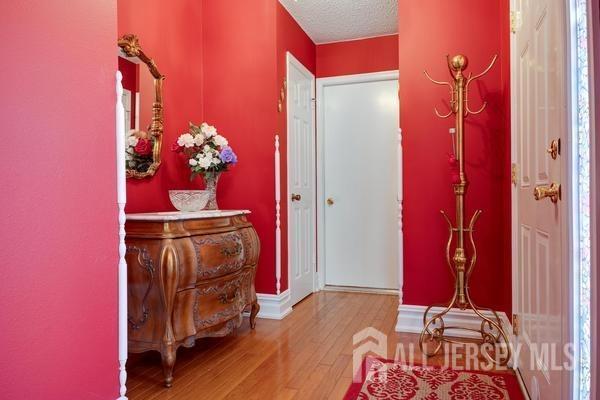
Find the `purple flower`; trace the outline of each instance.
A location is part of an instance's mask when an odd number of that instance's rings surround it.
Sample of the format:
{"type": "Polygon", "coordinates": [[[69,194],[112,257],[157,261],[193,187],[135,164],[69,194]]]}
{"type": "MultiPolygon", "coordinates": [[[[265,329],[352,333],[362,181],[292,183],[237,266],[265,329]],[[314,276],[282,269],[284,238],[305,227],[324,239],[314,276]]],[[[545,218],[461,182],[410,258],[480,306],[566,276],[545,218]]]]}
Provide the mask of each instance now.
{"type": "Polygon", "coordinates": [[[223,147],[220,153],[220,155],[221,161],[227,164],[233,164],[237,163],[237,157],[236,155],[231,148],[231,147],[226,146],[228,147],[223,147]]]}

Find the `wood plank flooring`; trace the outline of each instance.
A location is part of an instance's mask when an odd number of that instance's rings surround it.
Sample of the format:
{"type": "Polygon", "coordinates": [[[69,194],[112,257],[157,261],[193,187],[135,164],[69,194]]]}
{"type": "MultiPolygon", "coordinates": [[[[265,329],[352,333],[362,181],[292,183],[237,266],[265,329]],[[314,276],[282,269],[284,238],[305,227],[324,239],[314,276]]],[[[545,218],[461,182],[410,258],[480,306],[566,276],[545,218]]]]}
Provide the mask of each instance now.
{"type": "MultiPolygon", "coordinates": [[[[247,317],[235,334],[228,337],[198,340],[195,347],[190,349],[182,348],[178,349],[173,388],[167,389],[162,386],[162,369],[158,353],[151,352],[140,355],[132,355],[128,365],[128,397],[132,400],[251,399],[342,399],[352,380],[352,367],[353,335],[367,327],[373,327],[388,335],[388,358],[394,359],[397,343],[417,345],[418,335],[410,334],[399,334],[394,331],[397,313],[398,296],[322,291],[309,297],[294,307],[293,312],[282,321],[258,319],[255,331],[250,329],[247,317]]],[[[434,363],[443,363],[443,355],[432,359],[434,363]]]]}

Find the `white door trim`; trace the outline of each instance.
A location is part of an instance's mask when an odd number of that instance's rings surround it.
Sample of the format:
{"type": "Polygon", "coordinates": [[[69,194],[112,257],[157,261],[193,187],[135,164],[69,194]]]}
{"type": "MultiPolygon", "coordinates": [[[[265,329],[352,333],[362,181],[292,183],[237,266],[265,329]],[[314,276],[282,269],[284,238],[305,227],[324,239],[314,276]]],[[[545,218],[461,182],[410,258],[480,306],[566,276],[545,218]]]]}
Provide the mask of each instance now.
{"type": "MultiPolygon", "coordinates": [[[[316,160],[317,198],[317,265],[318,267],[315,285],[316,290],[323,290],[325,287],[325,251],[324,236],[319,232],[324,232],[325,192],[323,175],[324,171],[324,138],[322,133],[324,124],[324,112],[322,99],[325,87],[350,84],[395,80],[399,80],[399,72],[396,70],[371,73],[320,78],[316,79],[317,91],[316,149],[317,153],[316,160]]],[[[400,302],[402,298],[403,276],[402,260],[402,225],[401,214],[399,214],[398,224],[399,240],[398,250],[400,254],[398,259],[399,279],[399,290],[400,302]]],[[[398,139],[398,167],[400,170],[398,174],[398,198],[402,199],[402,183],[401,164],[402,166],[401,132],[399,128],[398,139]]]]}
{"type": "MultiPolygon", "coordinates": [[[[290,119],[290,85],[287,85],[286,98],[286,130],[287,146],[286,144],[287,163],[286,167],[287,185],[286,201],[288,206],[287,209],[287,226],[288,256],[287,262],[288,266],[288,288],[291,296],[293,289],[292,285],[291,256],[289,242],[291,226],[290,222],[292,214],[288,211],[291,209],[290,192],[290,148],[289,127],[291,126],[290,119]]],[[[314,139],[316,126],[315,121],[315,109],[314,105],[315,93],[315,75],[302,64],[289,50],[286,54],[286,82],[290,83],[290,66],[293,65],[298,69],[306,76],[312,78],[311,93],[311,98],[313,101],[311,108],[312,119],[311,134],[314,139]]],[[[316,270],[316,228],[313,221],[313,231],[311,237],[313,243],[312,250],[312,267],[311,272],[313,276],[313,292],[317,291],[314,282],[315,282],[316,270]]],[[[316,211],[316,198],[313,197],[311,208],[316,211]]],[[[316,150],[314,147],[311,152],[315,154],[316,150]]],[[[311,175],[314,177],[314,165],[311,175]]]]}

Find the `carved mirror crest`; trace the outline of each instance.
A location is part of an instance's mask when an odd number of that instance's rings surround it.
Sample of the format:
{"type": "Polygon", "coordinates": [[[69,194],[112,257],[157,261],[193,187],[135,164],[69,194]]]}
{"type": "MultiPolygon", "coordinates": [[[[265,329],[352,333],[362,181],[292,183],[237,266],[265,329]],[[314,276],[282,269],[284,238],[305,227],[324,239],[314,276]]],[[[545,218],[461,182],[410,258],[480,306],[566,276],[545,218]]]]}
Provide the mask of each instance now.
{"type": "Polygon", "coordinates": [[[119,69],[123,76],[123,104],[125,109],[126,141],[126,177],[140,179],[154,175],[161,163],[161,152],[163,128],[163,111],[162,90],[164,77],[159,71],[154,61],[146,55],[140,46],[137,36],[131,34],[127,34],[118,39],[119,55],[119,69]]]}

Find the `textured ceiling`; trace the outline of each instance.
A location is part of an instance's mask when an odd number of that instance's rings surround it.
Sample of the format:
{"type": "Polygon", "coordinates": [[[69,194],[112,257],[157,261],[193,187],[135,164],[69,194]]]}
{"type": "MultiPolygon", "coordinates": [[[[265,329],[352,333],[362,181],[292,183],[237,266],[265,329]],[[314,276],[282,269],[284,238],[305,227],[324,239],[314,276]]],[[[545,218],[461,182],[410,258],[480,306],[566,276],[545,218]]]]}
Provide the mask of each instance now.
{"type": "Polygon", "coordinates": [[[279,0],[316,44],[394,34],[398,32],[397,4],[399,0],[279,0]]]}

